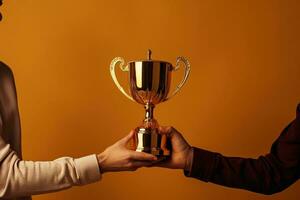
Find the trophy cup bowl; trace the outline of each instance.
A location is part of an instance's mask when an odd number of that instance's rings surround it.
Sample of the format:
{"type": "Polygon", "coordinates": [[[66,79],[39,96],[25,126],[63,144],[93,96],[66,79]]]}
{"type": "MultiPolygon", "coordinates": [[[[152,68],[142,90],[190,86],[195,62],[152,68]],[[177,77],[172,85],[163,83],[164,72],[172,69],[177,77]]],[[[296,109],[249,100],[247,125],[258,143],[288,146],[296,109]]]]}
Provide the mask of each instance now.
{"type": "Polygon", "coordinates": [[[155,61],[148,60],[144,61],[134,61],[128,63],[129,67],[130,75],[130,91],[133,99],[137,102],[144,105],[148,104],[151,105],[155,105],[162,102],[166,99],[169,92],[171,80],[171,74],[173,70],[173,66],[169,63],[162,61],[155,61]]]}
{"type": "Polygon", "coordinates": [[[187,59],[178,56],[175,67],[168,62],[151,59],[151,52],[149,49],[148,54],[148,60],[134,61],[129,62],[125,67],[124,64],[124,59],[120,57],[113,59],[110,66],[110,70],[112,78],[116,85],[123,94],[131,100],[143,105],[146,111],[145,117],[141,125],[137,129],[133,143],[133,147],[136,151],[150,153],[162,159],[170,156],[171,150],[171,146],[166,134],[160,133],[158,129],[159,127],[158,122],[154,119],[153,112],[155,106],[169,99],[179,92],[182,87],[186,82],[190,71],[190,65],[187,59]],[[180,63],[183,63],[185,67],[184,77],[173,93],[168,97],[170,91],[172,72],[176,71],[180,67],[180,63]],[[116,77],[115,68],[119,62],[122,71],[129,72],[129,81],[130,95],[123,89],[116,77]]]}

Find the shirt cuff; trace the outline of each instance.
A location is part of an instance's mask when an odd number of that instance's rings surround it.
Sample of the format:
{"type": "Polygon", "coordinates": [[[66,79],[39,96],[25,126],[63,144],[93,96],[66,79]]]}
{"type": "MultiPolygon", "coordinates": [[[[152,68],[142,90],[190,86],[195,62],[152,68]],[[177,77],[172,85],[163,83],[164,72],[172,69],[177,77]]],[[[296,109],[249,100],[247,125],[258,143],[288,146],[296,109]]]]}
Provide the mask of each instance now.
{"type": "Polygon", "coordinates": [[[74,160],[76,169],[79,177],[80,184],[83,185],[95,182],[100,180],[101,179],[101,175],[97,158],[95,154],[93,155],[91,155],[80,158],[74,160]]]}
{"type": "Polygon", "coordinates": [[[205,150],[199,148],[193,147],[192,149],[193,151],[192,162],[191,166],[189,170],[185,170],[184,173],[185,176],[190,177],[196,178],[206,182],[208,182],[211,176],[213,167],[214,167],[216,158],[216,153],[215,153],[205,150]]]}

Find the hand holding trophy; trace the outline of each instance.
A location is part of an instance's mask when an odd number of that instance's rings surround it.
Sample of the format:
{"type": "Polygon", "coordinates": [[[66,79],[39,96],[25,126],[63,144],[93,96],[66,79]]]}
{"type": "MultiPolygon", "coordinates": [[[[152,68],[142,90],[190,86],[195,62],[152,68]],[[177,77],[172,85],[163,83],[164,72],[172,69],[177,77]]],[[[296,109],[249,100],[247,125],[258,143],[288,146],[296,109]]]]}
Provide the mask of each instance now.
{"type": "Polygon", "coordinates": [[[113,80],[116,85],[123,94],[130,99],[140,104],[144,105],[146,111],[145,118],[141,125],[138,128],[135,138],[134,144],[136,151],[150,153],[156,156],[160,159],[163,159],[167,157],[171,154],[169,141],[166,134],[160,133],[158,128],[159,128],[158,122],[154,119],[153,114],[154,107],[158,104],[168,100],[178,93],[187,80],[190,72],[190,65],[187,59],[178,56],[176,65],[174,66],[168,62],[151,59],[151,50],[148,50],[148,59],[139,61],[131,61],[124,67],[124,59],[120,57],[113,59],[110,65],[110,72],[113,80]],[[115,68],[119,62],[120,69],[124,72],[129,72],[130,95],[123,89],[116,77],[115,68]],[[168,96],[170,88],[172,73],[180,68],[180,63],[183,63],[185,68],[183,79],[172,93],[168,96]]]}

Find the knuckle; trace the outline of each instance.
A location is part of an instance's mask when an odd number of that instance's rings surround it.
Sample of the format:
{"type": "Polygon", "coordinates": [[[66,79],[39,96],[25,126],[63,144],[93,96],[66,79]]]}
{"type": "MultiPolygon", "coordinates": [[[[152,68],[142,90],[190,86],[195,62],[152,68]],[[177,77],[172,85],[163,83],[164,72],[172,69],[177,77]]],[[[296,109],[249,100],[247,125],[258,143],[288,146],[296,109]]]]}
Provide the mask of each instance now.
{"type": "Polygon", "coordinates": [[[171,127],[170,131],[169,132],[170,134],[174,134],[181,135],[181,133],[177,131],[174,127],[171,127]]]}
{"type": "Polygon", "coordinates": [[[134,167],[134,164],[132,162],[128,162],[127,167],[132,168],[134,167]]]}

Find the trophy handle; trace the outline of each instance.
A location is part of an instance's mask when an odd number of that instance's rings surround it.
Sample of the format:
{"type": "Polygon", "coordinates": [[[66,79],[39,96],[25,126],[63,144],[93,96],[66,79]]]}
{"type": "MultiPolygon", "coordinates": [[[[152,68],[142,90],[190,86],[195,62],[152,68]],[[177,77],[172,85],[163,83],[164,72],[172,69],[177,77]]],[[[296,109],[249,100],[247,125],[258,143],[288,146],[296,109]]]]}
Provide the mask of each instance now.
{"type": "Polygon", "coordinates": [[[177,57],[176,64],[176,65],[173,70],[176,71],[180,68],[180,64],[181,62],[183,63],[185,67],[184,76],[182,80],[176,88],[171,94],[171,95],[164,100],[165,101],[169,100],[171,98],[177,94],[186,82],[189,76],[190,72],[190,64],[188,60],[186,58],[182,57],[177,57]]]}
{"type": "Polygon", "coordinates": [[[113,59],[110,65],[110,73],[113,80],[115,84],[122,93],[128,98],[133,101],[135,100],[126,92],[125,91],[121,85],[120,84],[118,80],[115,72],[115,68],[118,63],[120,63],[120,69],[124,72],[128,72],[129,70],[128,65],[126,66],[124,66],[124,59],[120,57],[117,57],[113,59]]]}

